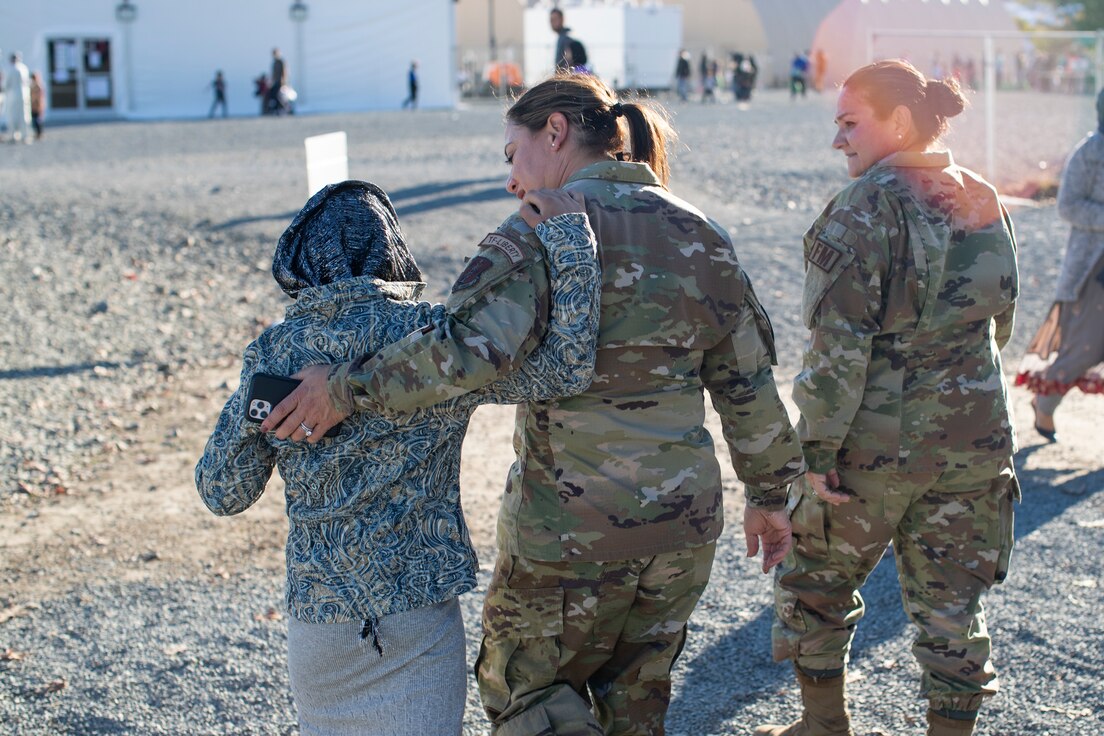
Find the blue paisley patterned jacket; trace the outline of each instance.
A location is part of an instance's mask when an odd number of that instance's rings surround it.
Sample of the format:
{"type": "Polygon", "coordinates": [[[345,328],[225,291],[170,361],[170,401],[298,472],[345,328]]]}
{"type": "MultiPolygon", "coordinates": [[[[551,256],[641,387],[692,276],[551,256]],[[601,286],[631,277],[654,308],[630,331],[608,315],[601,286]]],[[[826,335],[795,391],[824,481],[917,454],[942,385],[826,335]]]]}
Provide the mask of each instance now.
{"type": "Polygon", "coordinates": [[[482,389],[406,415],[356,412],[342,423],[339,435],[313,445],[279,440],[259,432],[259,425],[245,420],[245,402],[251,378],[257,371],[289,376],[306,365],[344,362],[374,351],[428,325],[441,322],[444,306],[413,302],[425,285],[355,278],[305,290],[286,311],[285,321],[269,328],[245,350],[240,385],[225,406],[195,472],[196,484],[204,504],[217,515],[239,514],[260,498],[275,465],[284,479],[289,530],[286,549],[288,610],[299,620],[313,624],[376,619],[381,616],[441,602],[474,588],[477,563],[459,500],[460,447],[472,412],[481,403],[518,403],[577,394],[588,387],[592,379],[598,323],[599,282],[594,237],[584,213],[553,216],[536,230],[548,253],[551,283],[550,320],[544,340],[515,373],[482,389]]]}

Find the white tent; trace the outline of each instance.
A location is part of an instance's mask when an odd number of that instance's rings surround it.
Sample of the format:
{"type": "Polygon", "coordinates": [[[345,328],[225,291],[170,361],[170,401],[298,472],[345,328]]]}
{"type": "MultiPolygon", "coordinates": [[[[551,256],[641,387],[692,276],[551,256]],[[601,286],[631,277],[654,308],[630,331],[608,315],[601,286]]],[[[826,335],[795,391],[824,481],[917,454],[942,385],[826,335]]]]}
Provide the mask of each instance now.
{"type": "MultiPolygon", "coordinates": [[[[673,60],[678,56],[682,33],[682,8],[651,4],[643,6],[627,3],[598,3],[575,6],[570,9],[570,36],[584,44],[588,59],[587,66],[615,89],[662,87],[670,83],[673,60]]],[[[549,29],[548,9],[537,7],[524,11],[524,71],[526,85],[534,85],[554,71],[554,56],[557,38],[549,29]]]]}
{"type": "MultiPolygon", "coordinates": [[[[955,32],[1009,32],[1017,30],[1014,18],[999,0],[848,0],[844,0],[820,23],[813,45],[826,50],[828,58],[826,81],[829,85],[839,84],[852,71],[874,59],[905,57],[928,75],[945,76],[954,56],[971,59],[979,69],[983,45],[979,36],[972,38],[954,35],[955,32]],[[930,31],[933,36],[926,38],[915,35],[919,31],[930,31]],[[903,33],[894,36],[895,29],[903,33]]],[[[997,46],[1013,52],[1020,47],[1016,41],[999,41],[997,46]]]]}
{"type": "Polygon", "coordinates": [[[288,65],[290,84],[299,91],[298,110],[316,112],[397,108],[407,94],[407,71],[412,60],[419,60],[419,104],[424,107],[446,107],[455,104],[454,0],[326,0],[233,0],[187,0],[0,0],[0,44],[5,64],[10,51],[21,50],[29,68],[43,72],[51,118],[125,117],[130,118],[191,117],[206,115],[214,95],[210,86],[216,70],[224,71],[230,114],[256,115],[260,102],[253,96],[253,79],[270,70],[273,48],[279,47],[288,65]]]}

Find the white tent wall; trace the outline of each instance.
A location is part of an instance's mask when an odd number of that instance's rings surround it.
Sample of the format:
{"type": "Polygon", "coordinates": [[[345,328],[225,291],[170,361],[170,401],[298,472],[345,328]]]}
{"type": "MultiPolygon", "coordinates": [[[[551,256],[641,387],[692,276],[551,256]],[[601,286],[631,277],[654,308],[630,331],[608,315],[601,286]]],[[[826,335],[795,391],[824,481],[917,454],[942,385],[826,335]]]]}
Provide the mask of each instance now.
{"type": "MultiPolygon", "coordinates": [[[[610,4],[570,7],[570,35],[585,46],[588,59],[587,65],[605,82],[617,88],[654,88],[670,86],[682,34],[682,8],[658,5],[639,6],[610,4]]],[[[547,7],[528,8],[524,14],[524,67],[525,83],[531,87],[554,71],[554,54],[557,37],[549,28],[547,7]]]]}
{"type": "Polygon", "coordinates": [[[318,111],[397,108],[407,95],[407,72],[412,59],[419,62],[419,107],[447,107],[455,104],[455,53],[453,0],[347,0],[337,1],[311,3],[311,16],[305,24],[305,110],[318,111]]]}
{"type": "MultiPolygon", "coordinates": [[[[695,73],[699,56],[703,50],[711,51],[713,55],[726,62],[732,52],[751,53],[762,59],[768,48],[767,37],[753,0],[679,0],[683,8],[684,28],[682,45],[693,53],[695,73]]],[[[673,71],[675,63],[673,59],[670,64],[673,71]]]]}
{"type": "Polygon", "coordinates": [[[755,0],[755,6],[768,43],[768,48],[764,56],[758,59],[760,71],[760,85],[787,85],[790,75],[790,64],[796,52],[813,51],[815,37],[823,19],[839,4],[841,0],[755,0]]]}
{"type": "Polygon", "coordinates": [[[288,64],[291,84],[302,83],[298,108],[302,113],[397,108],[407,95],[407,70],[412,59],[419,60],[419,106],[448,107],[455,105],[454,0],[308,0],[308,18],[302,23],[302,60],[299,56],[298,30],[288,14],[290,0],[190,0],[181,3],[164,0],[132,0],[138,15],[129,25],[119,22],[115,16],[116,0],[0,0],[0,50],[22,50],[29,68],[47,71],[49,38],[101,38],[111,41],[111,84],[114,100],[110,109],[69,112],[50,110],[51,116],[154,118],[206,116],[213,96],[210,84],[218,68],[226,77],[229,112],[233,115],[253,115],[259,111],[259,100],[253,96],[253,78],[270,71],[272,48],[279,47],[288,64]]]}
{"type": "MultiPolygon", "coordinates": [[[[120,48],[121,30],[114,17],[114,4],[107,2],[80,2],[72,0],[38,0],[34,3],[23,0],[0,0],[0,68],[7,67],[10,53],[20,51],[25,64],[33,71],[40,71],[47,82],[47,39],[82,36],[109,39],[114,49],[120,48]]],[[[121,78],[117,78],[114,85],[118,94],[121,78]]]]}
{"type": "Polygon", "coordinates": [[[620,83],[629,88],[656,88],[672,84],[674,69],[679,50],[682,46],[682,25],[683,9],[679,7],[666,7],[646,6],[626,13],[624,22],[626,28],[625,71],[620,83]]]}
{"type": "MultiPolygon", "coordinates": [[[[830,86],[842,82],[850,72],[871,60],[867,56],[872,52],[875,59],[906,57],[923,72],[931,74],[933,58],[939,54],[943,64],[948,64],[955,51],[981,62],[981,39],[954,37],[924,39],[913,36],[894,37],[888,34],[876,40],[875,48],[869,48],[869,33],[873,30],[899,29],[913,31],[993,31],[1006,32],[1018,30],[1014,19],[1000,0],[956,0],[950,3],[933,0],[889,0],[885,2],[869,2],[862,0],[844,0],[824,20],[817,31],[814,46],[825,48],[828,58],[826,82],[830,86]]],[[[998,49],[1013,53],[1019,48],[1019,42],[1005,39],[997,42],[998,49]]]]}
{"type": "MultiPolygon", "coordinates": [[[[270,70],[272,48],[279,47],[293,74],[298,63],[293,50],[294,28],[283,2],[276,4],[259,0],[236,0],[232,11],[220,0],[194,0],[184,3],[133,0],[138,8],[136,19],[130,25],[131,73],[133,77],[133,100],[131,106],[120,108],[123,116],[133,118],[190,117],[206,115],[213,97],[210,85],[216,70],[222,70],[227,83],[228,110],[235,115],[258,114],[260,103],[253,95],[252,79],[270,70]]],[[[121,63],[116,66],[116,77],[125,88],[126,67],[121,63]]],[[[128,49],[121,48],[120,60],[128,49]]]]}

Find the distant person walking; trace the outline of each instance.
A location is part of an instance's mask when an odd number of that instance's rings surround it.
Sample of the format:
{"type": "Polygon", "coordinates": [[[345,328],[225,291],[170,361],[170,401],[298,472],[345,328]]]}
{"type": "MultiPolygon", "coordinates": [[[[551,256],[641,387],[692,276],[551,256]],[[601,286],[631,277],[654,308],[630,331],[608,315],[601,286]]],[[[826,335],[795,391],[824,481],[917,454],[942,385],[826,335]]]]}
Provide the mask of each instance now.
{"type": "Polygon", "coordinates": [[[408,97],[402,102],[402,108],[405,109],[409,106],[412,109],[417,109],[418,86],[419,82],[418,77],[418,67],[419,65],[417,60],[412,60],[407,74],[408,92],[408,97]]]}
{"type": "Polygon", "coordinates": [[[288,111],[286,99],[284,96],[283,89],[287,83],[288,75],[288,69],[279,49],[275,47],[272,51],[273,62],[271,66],[270,81],[266,99],[265,111],[270,113],[281,114],[288,111]]]}
{"type": "Polygon", "coordinates": [[[733,56],[734,67],[733,76],[733,89],[735,100],[746,105],[750,101],[752,92],[755,86],[758,72],[758,67],[753,54],[744,55],[736,52],[733,56]]]}
{"type": "Polygon", "coordinates": [[[586,58],[585,47],[570,35],[570,28],[564,26],[564,14],[559,8],[552,8],[549,18],[551,30],[557,34],[557,40],[554,55],[554,69],[559,70],[571,70],[574,66],[586,64],[586,58]],[[578,61],[578,51],[581,47],[582,51],[582,61],[578,61]],[[573,48],[573,44],[578,44],[578,47],[573,48]]]}
{"type": "Polygon", "coordinates": [[[209,113],[209,118],[213,118],[217,108],[221,107],[223,118],[227,117],[228,113],[225,92],[226,86],[222,71],[217,71],[214,79],[210,85],[213,90],[214,98],[209,113]]]}
{"type": "Polygon", "coordinates": [[[818,93],[823,91],[826,72],[827,70],[827,54],[823,48],[818,48],[814,51],[812,64],[813,68],[813,82],[814,90],[818,93]]]}
{"type": "Polygon", "coordinates": [[[1070,222],[1071,230],[1059,276],[1055,301],[1048,317],[1031,342],[1016,381],[1036,394],[1032,402],[1035,430],[1051,443],[1058,440],[1054,414],[1066,393],[1075,387],[1086,393],[1104,393],[1104,235],[1100,223],[1104,222],[1104,93],[1103,89],[1095,101],[1099,128],[1081,141],[1070,156],[1063,172],[1057,199],[1059,215],[1070,222]]]}
{"type": "Polygon", "coordinates": [[[806,97],[807,85],[807,77],[809,69],[809,60],[807,54],[799,52],[795,54],[791,64],[790,89],[791,99],[795,99],[799,92],[802,97],[806,97]]]}
{"type": "Polygon", "coordinates": [[[45,94],[41,74],[36,71],[31,75],[30,94],[30,100],[31,118],[32,126],[35,132],[35,139],[41,139],[43,132],[43,120],[45,109],[45,94]]]}
{"type": "Polygon", "coordinates": [[[268,95],[269,88],[268,79],[263,71],[253,80],[254,88],[254,96],[260,100],[260,114],[264,115],[267,111],[268,95]]]}
{"type": "MultiPolygon", "coordinates": [[[[2,68],[0,68],[0,133],[4,133],[7,129],[5,101],[5,76],[2,68]]],[[[0,59],[2,59],[2,50],[0,50],[0,59]]]]}
{"type": "Polygon", "coordinates": [[[677,60],[675,73],[677,94],[680,100],[685,103],[688,99],[690,90],[690,79],[692,73],[690,59],[690,55],[687,50],[681,49],[677,60]]]}
{"type": "Polygon", "coordinates": [[[702,80],[702,103],[711,103],[716,102],[715,90],[717,83],[717,77],[719,69],[719,65],[715,58],[706,58],[702,80]]]}
{"type": "Polygon", "coordinates": [[[4,81],[6,117],[13,144],[22,141],[27,143],[31,142],[29,131],[30,121],[30,73],[28,69],[23,63],[19,51],[10,55],[11,68],[4,81]]]}
{"type": "Polygon", "coordinates": [[[569,44],[567,54],[568,70],[578,73],[587,74],[593,73],[588,63],[588,59],[585,47],[579,40],[572,39],[569,44]]]}

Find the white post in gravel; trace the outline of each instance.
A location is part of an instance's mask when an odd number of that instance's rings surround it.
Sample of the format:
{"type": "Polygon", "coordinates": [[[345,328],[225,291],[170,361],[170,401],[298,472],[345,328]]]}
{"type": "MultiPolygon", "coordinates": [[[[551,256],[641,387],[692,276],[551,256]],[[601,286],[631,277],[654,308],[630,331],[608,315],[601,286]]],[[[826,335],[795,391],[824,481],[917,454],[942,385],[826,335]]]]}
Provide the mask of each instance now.
{"type": "Polygon", "coordinates": [[[308,199],[328,184],[337,183],[348,179],[347,136],[345,131],[331,133],[304,138],[306,156],[308,187],[308,199]]]}

